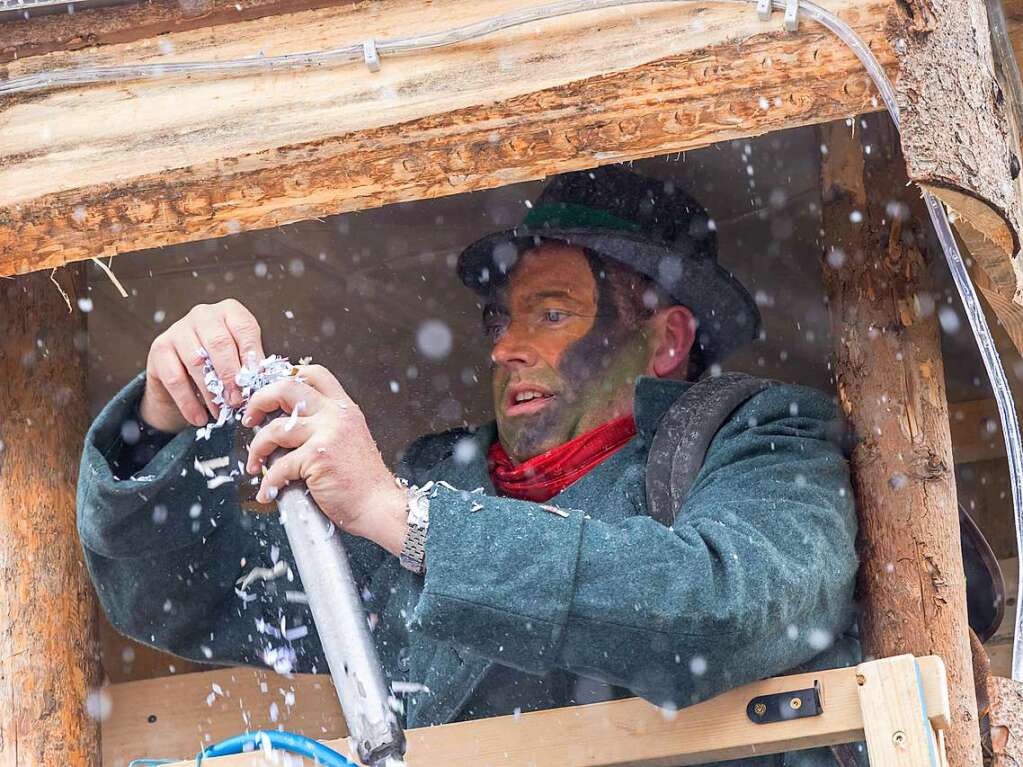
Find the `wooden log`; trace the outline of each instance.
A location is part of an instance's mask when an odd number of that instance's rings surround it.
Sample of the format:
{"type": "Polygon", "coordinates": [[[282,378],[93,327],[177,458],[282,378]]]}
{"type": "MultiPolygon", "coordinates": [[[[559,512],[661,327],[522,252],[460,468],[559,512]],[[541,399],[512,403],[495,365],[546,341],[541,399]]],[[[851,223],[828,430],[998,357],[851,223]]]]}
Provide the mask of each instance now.
{"type": "Polygon", "coordinates": [[[993,759],[990,767],[1017,767],[1023,763],[1023,684],[1008,678],[991,676],[988,685],[988,695],[991,705],[990,723],[993,759]]]}
{"type": "MultiPolygon", "coordinates": [[[[100,764],[97,717],[103,712],[103,698],[93,694],[101,678],[96,630],[97,603],[82,560],[75,523],[75,490],[82,443],[88,421],[84,359],[85,333],[82,311],[71,311],[48,273],[0,281],[0,502],[0,732],[0,764],[23,767],[100,764]]],[[[76,267],[51,276],[60,281],[72,302],[84,294],[84,268],[76,267]]]]}
{"type": "MultiPolygon", "coordinates": [[[[455,723],[409,730],[406,763],[411,767],[679,767],[863,740],[867,707],[879,707],[890,698],[885,689],[863,689],[867,679],[876,680],[881,673],[903,685],[906,677],[898,675],[897,668],[912,670],[913,694],[892,702],[887,711],[896,715],[906,709],[927,711],[917,724],[942,731],[949,722],[948,693],[942,659],[933,656],[917,659],[907,658],[867,662],[858,666],[768,679],[732,690],[699,704],[669,713],[637,698],[455,723]],[[819,683],[823,711],[819,716],[755,725],[745,711],[754,697],[808,689],[819,683]],[[890,661],[898,661],[893,675],[890,661]]],[[[259,752],[223,757],[212,763],[219,767],[270,767],[279,764],[277,753],[268,757],[259,752]]],[[[346,740],[331,740],[326,745],[342,753],[350,753],[346,740]]],[[[167,767],[193,767],[193,758],[167,767]]],[[[923,767],[922,763],[902,762],[898,767],[923,767]]]]}
{"type": "MultiPolygon", "coordinates": [[[[450,48],[384,59],[382,71],[371,75],[362,63],[267,75],[199,77],[89,86],[0,100],[0,276],[36,270],[70,261],[231,234],[335,213],[492,187],[605,163],[673,152],[880,108],[872,85],[855,56],[828,32],[807,20],[798,34],[785,33],[780,14],[763,23],[749,6],[663,4],[586,13],[519,27],[450,48]]],[[[0,64],[0,73],[10,77],[67,67],[232,58],[259,51],[274,54],[337,46],[346,42],[430,32],[536,4],[531,0],[436,1],[425,14],[421,0],[383,0],[377,3],[312,10],[167,34],[71,52],[57,51],[0,64]]],[[[824,4],[848,20],[887,64],[894,60],[883,30],[892,0],[828,0],[824,4]]]]}
{"type": "Polygon", "coordinates": [[[865,653],[876,658],[907,653],[941,655],[948,668],[953,719],[948,735],[950,766],[980,765],[981,755],[968,630],[965,591],[949,425],[938,325],[933,302],[927,300],[926,264],[921,249],[919,207],[914,207],[916,193],[907,187],[895,134],[886,117],[856,122],[855,131],[842,122],[821,128],[821,144],[827,147],[822,169],[826,247],[823,272],[833,336],[839,400],[859,439],[852,458],[860,531],[860,631],[865,653]]]}
{"type": "Polygon", "coordinates": [[[70,51],[131,42],[169,33],[212,27],[322,7],[354,4],[358,0],[147,0],[134,4],[78,9],[72,14],[61,13],[30,16],[26,19],[8,20],[0,24],[0,64],[57,51],[70,51]]]}
{"type": "Polygon", "coordinates": [[[995,76],[985,0],[902,0],[889,28],[889,39],[899,58],[899,77],[895,84],[901,116],[901,141],[909,176],[948,205],[957,229],[978,265],[989,277],[988,289],[1013,306],[1001,306],[993,299],[995,310],[1018,323],[1023,312],[1023,294],[1019,290],[1021,267],[1015,256],[1020,246],[1021,214],[1018,183],[1020,150],[1013,132],[1009,107],[995,76]]]}

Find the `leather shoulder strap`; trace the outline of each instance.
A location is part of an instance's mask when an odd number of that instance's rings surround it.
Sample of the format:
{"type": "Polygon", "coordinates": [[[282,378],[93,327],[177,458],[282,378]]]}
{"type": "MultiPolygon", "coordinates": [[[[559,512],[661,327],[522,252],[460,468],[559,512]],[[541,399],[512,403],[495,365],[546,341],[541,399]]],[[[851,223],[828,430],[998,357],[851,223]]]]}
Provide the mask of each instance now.
{"type": "Polygon", "coordinates": [[[755,395],[772,385],[773,381],[736,373],[726,373],[719,376],[705,379],[692,385],[673,403],[659,421],[648,455],[646,467],[646,495],[648,514],[666,526],[674,524],[676,514],[703,464],[707,449],[719,429],[738,408],[755,395]]]}

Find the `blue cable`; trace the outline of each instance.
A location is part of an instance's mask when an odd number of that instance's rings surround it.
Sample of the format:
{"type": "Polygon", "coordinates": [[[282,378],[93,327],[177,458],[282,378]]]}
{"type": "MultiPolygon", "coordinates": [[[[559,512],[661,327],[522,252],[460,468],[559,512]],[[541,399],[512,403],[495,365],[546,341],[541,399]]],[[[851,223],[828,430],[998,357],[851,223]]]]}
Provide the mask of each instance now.
{"type": "Polygon", "coordinates": [[[291,752],[314,760],[325,767],[358,767],[358,765],[334,750],[306,736],[284,731],[265,731],[261,730],[236,736],[204,749],[196,757],[196,767],[200,767],[204,759],[253,751],[267,742],[275,749],[291,752]]]}

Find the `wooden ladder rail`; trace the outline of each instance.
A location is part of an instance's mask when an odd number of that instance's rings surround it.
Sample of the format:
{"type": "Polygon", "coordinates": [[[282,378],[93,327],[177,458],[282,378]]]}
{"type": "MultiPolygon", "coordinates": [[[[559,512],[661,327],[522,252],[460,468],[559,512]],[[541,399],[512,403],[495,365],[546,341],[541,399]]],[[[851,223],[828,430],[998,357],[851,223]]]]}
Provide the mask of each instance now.
{"type": "MultiPolygon", "coordinates": [[[[908,655],[863,662],[859,666],[773,678],[750,684],[676,712],[665,712],[638,698],[408,730],[408,767],[660,767],[691,765],[865,740],[872,767],[946,767],[943,733],[949,722],[949,700],[944,664],[938,656],[916,658],[908,655]],[[753,723],[746,709],[756,697],[804,691],[816,686],[820,693],[821,711],[818,715],[764,724],[753,723]]],[[[271,763],[259,752],[203,761],[210,767],[263,767],[271,763]]],[[[350,752],[344,739],[325,741],[327,745],[345,754],[350,752]]],[[[190,758],[172,767],[195,765],[190,758]]],[[[158,757],[160,753],[132,755],[158,757]]]]}

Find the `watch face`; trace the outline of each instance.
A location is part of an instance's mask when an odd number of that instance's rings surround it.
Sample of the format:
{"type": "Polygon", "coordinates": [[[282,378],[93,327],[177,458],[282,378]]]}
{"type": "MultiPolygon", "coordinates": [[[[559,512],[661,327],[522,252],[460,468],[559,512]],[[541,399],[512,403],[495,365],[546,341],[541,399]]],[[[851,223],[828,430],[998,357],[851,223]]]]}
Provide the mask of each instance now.
{"type": "Polygon", "coordinates": [[[409,500],[409,515],[408,519],[409,523],[422,527],[428,525],[428,518],[429,500],[424,494],[411,490],[409,500]]]}

